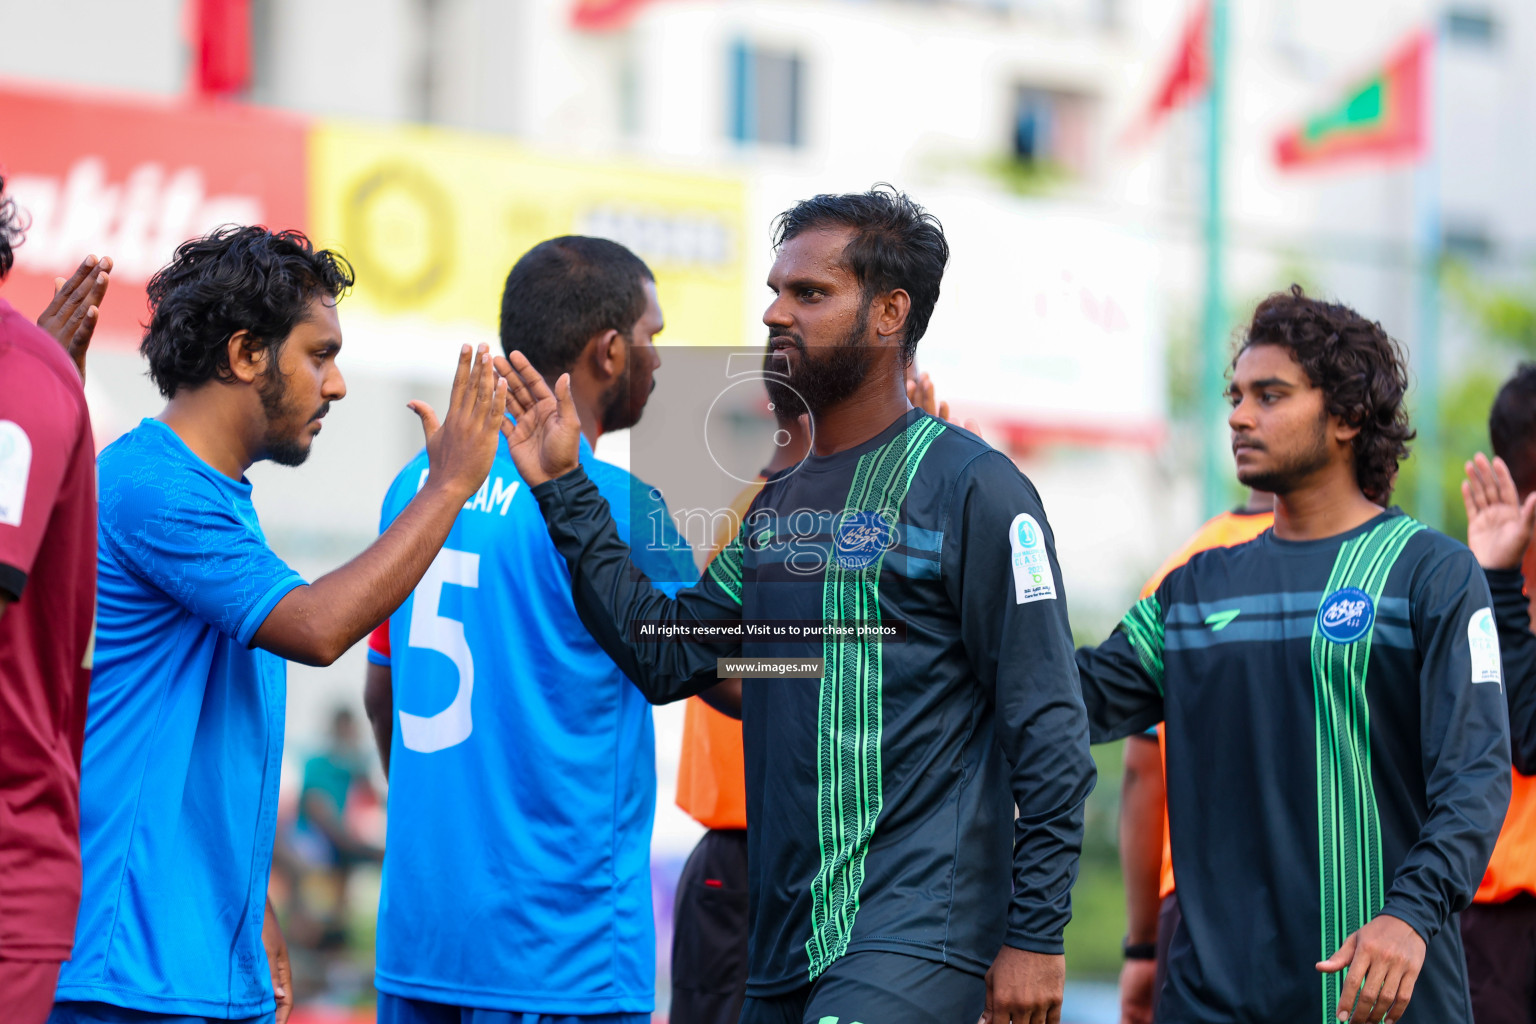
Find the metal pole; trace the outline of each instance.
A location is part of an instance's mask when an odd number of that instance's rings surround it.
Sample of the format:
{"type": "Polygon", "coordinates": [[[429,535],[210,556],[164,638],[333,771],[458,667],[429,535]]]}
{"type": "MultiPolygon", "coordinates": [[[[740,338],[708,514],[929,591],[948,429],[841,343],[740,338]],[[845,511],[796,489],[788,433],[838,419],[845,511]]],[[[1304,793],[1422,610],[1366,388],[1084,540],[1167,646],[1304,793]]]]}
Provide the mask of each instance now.
{"type": "Polygon", "coordinates": [[[1225,424],[1224,375],[1228,354],[1228,330],[1224,299],[1224,232],[1222,216],[1222,162],[1228,31],[1228,0],[1210,0],[1208,32],[1209,81],[1207,103],[1206,189],[1204,219],[1205,253],[1205,286],[1201,354],[1199,426],[1203,457],[1202,502],[1206,516],[1213,516],[1223,510],[1231,485],[1233,470],[1225,424]]]}
{"type": "Polygon", "coordinates": [[[1439,133],[1438,68],[1440,27],[1436,18],[1425,60],[1428,139],[1415,180],[1417,251],[1417,340],[1413,362],[1416,368],[1416,398],[1414,416],[1417,437],[1412,454],[1418,469],[1416,504],[1417,519],[1437,529],[1443,525],[1441,406],[1439,331],[1440,321],[1439,270],[1442,242],[1439,211],[1437,146],[1439,133]]]}

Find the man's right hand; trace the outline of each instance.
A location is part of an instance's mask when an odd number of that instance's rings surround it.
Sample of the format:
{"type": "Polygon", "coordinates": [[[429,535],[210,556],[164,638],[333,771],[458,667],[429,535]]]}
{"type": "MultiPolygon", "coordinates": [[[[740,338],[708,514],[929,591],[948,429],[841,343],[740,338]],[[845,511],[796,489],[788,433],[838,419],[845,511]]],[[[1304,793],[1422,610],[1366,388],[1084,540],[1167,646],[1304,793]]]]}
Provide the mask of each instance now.
{"type": "Polygon", "coordinates": [[[551,391],[543,377],[519,351],[513,351],[508,359],[497,359],[496,366],[509,385],[507,406],[516,423],[504,421],[502,429],[508,439],[512,459],[524,481],[530,488],[574,470],[578,466],[581,424],[571,395],[569,374],[562,374],[551,391]]]}
{"type": "Polygon", "coordinates": [[[1126,959],[1119,980],[1121,1008],[1120,1024],[1152,1024],[1155,995],[1156,962],[1152,960],[1126,959]]]}
{"type": "Polygon", "coordinates": [[[441,426],[431,406],[420,400],[407,404],[421,419],[429,462],[428,484],[443,487],[467,500],[484,482],[494,461],[499,441],[498,436],[507,406],[508,387],[494,372],[488,346],[482,344],[471,360],[471,348],[465,344],[461,350],[451,392],[449,408],[441,426]]]}
{"type": "Polygon", "coordinates": [[[1481,452],[1464,466],[1467,478],[1461,485],[1468,522],[1467,545],[1484,569],[1507,569],[1519,566],[1530,543],[1536,514],[1536,492],[1521,502],[1510,472],[1502,459],[1496,457],[1491,464],[1481,452]]]}
{"type": "Polygon", "coordinates": [[[86,356],[95,329],[99,321],[99,307],[107,290],[112,262],[110,256],[99,260],[93,255],[87,257],[68,280],[56,279],[54,296],[37,321],[38,325],[62,345],[76,366],[83,382],[85,376],[86,356]]]}

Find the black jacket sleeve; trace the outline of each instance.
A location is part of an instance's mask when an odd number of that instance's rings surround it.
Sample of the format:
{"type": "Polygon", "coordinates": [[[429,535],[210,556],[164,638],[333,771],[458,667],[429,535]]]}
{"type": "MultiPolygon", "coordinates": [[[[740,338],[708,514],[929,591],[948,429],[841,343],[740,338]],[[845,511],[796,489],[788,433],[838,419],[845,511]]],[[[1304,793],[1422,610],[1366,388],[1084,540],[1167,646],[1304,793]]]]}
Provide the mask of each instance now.
{"type": "Polygon", "coordinates": [[[1523,575],[1519,568],[1506,570],[1484,570],[1492,596],[1503,670],[1503,680],[1509,715],[1512,764],[1522,775],[1536,775],[1536,635],[1532,631],[1523,575]]]}
{"type": "Polygon", "coordinates": [[[637,640],[631,637],[631,622],[692,625],[709,620],[739,620],[741,616],[741,537],[722,550],[696,584],[669,598],[632,563],[629,547],[620,540],[607,502],[581,468],[531,489],[546,519],[551,538],[570,569],[574,602],[580,618],[596,641],[652,703],[665,703],[692,696],[717,683],[716,659],[738,655],[741,646],[737,640],[708,641],[637,640]]]}
{"type": "Polygon", "coordinates": [[[1078,648],[1076,657],[1093,743],[1104,743],[1145,731],[1163,720],[1164,666],[1164,607],[1165,583],[1158,591],[1135,604],[1107,640],[1098,646],[1078,648]]]}
{"type": "Polygon", "coordinates": [[[1065,598],[1050,529],[1036,490],[1005,456],[991,451],[978,455],[958,477],[947,513],[942,560],[943,582],[959,613],[961,638],[973,671],[994,702],[996,736],[1010,768],[1011,787],[1018,814],[1015,824],[1013,890],[1005,944],[1023,950],[1054,955],[1063,952],[1063,931],[1071,915],[1070,892],[1076,878],[1083,831],[1084,803],[1095,782],[1095,768],[1088,749],[1087,725],[1075,667],[1065,598]]]}
{"type": "Polygon", "coordinates": [[[1428,943],[1453,913],[1468,906],[1482,879],[1507,810],[1511,786],[1508,724],[1489,591],[1482,571],[1469,551],[1461,548],[1417,572],[1410,591],[1412,626],[1421,661],[1419,688],[1422,757],[1429,813],[1420,833],[1394,877],[1381,912],[1406,921],[1428,943]]]}

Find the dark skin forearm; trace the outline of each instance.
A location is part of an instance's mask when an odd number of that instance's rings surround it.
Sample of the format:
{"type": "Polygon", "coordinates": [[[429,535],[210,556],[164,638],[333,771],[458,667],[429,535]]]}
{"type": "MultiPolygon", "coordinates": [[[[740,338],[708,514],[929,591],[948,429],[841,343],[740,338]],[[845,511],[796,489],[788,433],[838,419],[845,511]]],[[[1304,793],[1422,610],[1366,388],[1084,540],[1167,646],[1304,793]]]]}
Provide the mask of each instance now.
{"type": "Polygon", "coordinates": [[[1148,738],[1133,736],[1126,741],[1119,833],[1121,859],[1127,905],[1127,941],[1136,944],[1156,942],[1157,936],[1162,850],[1162,818],[1165,796],[1162,766],[1157,742],[1148,738]]]}
{"type": "Polygon", "coordinates": [[[329,665],[386,619],[414,589],[444,543],[463,504],[469,497],[459,488],[435,485],[430,480],[385,532],[358,557],[307,586],[297,587],[281,600],[255,634],[254,645],[290,660],[317,666],[329,665]]]}
{"type": "Polygon", "coordinates": [[[393,717],[392,696],[392,670],[386,666],[370,663],[367,668],[364,697],[364,705],[372,730],[386,781],[389,775],[393,717]]]}

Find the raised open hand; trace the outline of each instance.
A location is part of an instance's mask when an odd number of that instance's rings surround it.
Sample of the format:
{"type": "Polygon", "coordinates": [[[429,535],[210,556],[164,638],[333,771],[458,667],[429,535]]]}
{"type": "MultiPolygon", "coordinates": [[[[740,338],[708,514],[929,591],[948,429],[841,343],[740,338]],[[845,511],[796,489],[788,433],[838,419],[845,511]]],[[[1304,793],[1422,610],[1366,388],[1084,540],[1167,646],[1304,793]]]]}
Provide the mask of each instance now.
{"type": "Polygon", "coordinates": [[[532,487],[571,471],[579,464],[581,424],[571,395],[569,374],[561,374],[552,392],[543,377],[519,351],[513,351],[508,359],[496,358],[496,368],[509,384],[507,406],[516,422],[504,422],[502,429],[508,440],[513,461],[527,485],[532,487]]]}
{"type": "Polygon", "coordinates": [[[431,406],[417,399],[407,404],[421,419],[429,461],[429,483],[446,487],[468,499],[485,480],[493,463],[498,445],[498,436],[507,406],[508,386],[494,371],[488,346],[482,344],[472,358],[470,346],[464,345],[461,350],[451,391],[449,408],[441,424],[431,406]]]}
{"type": "Polygon", "coordinates": [[[95,329],[99,321],[99,308],[108,286],[112,261],[110,257],[99,259],[92,255],[86,257],[69,279],[56,279],[54,296],[37,321],[38,325],[60,343],[75,363],[83,381],[85,377],[86,355],[95,329]]]}
{"type": "Polygon", "coordinates": [[[1484,454],[1479,453],[1465,465],[1466,479],[1461,486],[1468,522],[1468,546],[1485,569],[1506,569],[1520,565],[1531,539],[1536,516],[1536,493],[1530,494],[1522,504],[1508,468],[1502,459],[1496,457],[1491,464],[1484,454]]]}

